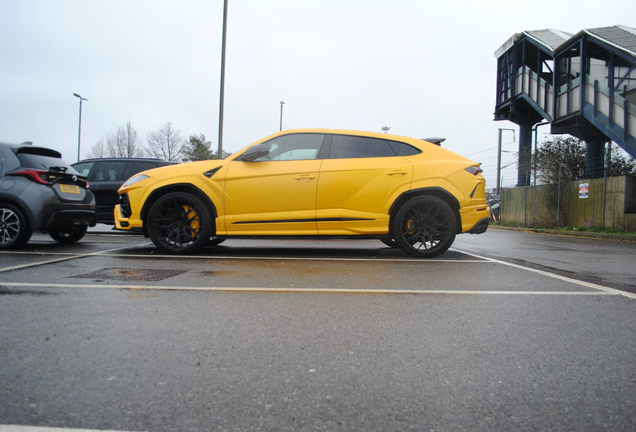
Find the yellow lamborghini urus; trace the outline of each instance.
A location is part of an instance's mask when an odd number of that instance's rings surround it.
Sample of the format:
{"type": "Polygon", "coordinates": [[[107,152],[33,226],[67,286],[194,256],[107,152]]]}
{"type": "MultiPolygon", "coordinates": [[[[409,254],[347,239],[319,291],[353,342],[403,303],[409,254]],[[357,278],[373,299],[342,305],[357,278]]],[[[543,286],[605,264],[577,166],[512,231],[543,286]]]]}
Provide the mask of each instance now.
{"type": "Polygon", "coordinates": [[[153,169],[133,176],[119,189],[120,201],[114,212],[117,229],[141,228],[159,249],[167,253],[184,254],[195,252],[207,244],[217,244],[225,239],[252,236],[280,236],[376,238],[413,256],[428,258],[442,254],[451,246],[457,233],[481,234],[487,230],[490,212],[485,200],[485,182],[478,164],[437,145],[438,139],[423,140],[379,133],[321,129],[280,131],[239,151],[227,159],[185,163],[153,169]]]}

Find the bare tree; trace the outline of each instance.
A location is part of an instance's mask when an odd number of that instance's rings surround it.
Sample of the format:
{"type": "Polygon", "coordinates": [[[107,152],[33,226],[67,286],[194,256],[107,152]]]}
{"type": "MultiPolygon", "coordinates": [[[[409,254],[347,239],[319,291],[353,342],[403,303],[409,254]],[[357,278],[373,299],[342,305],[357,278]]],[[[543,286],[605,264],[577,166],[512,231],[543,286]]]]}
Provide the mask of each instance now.
{"type": "Polygon", "coordinates": [[[180,131],[176,130],[170,122],[167,122],[160,130],[152,131],[147,134],[147,139],[148,145],[146,149],[147,154],[152,157],[169,161],[173,161],[177,162],[181,159],[185,143],[185,139],[180,136],[180,131]]]}
{"type": "Polygon", "coordinates": [[[108,156],[113,157],[124,157],[128,158],[137,157],[144,157],[143,149],[136,130],[131,125],[129,120],[124,127],[120,127],[115,134],[109,135],[106,143],[108,156]]]}
{"type": "Polygon", "coordinates": [[[87,158],[102,158],[107,157],[107,151],[105,145],[105,141],[104,137],[100,137],[96,143],[91,147],[91,149],[87,155],[87,158]]]}

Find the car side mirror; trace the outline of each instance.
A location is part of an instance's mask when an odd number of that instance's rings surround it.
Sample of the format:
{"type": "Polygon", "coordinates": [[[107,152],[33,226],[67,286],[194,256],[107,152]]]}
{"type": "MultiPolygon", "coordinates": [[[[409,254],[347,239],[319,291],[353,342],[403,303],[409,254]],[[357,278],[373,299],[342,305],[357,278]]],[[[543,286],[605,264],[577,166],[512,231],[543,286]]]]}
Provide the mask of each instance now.
{"type": "Polygon", "coordinates": [[[258,144],[247,149],[240,159],[242,161],[252,162],[259,158],[263,157],[268,155],[270,151],[270,146],[263,144],[258,144]]]}

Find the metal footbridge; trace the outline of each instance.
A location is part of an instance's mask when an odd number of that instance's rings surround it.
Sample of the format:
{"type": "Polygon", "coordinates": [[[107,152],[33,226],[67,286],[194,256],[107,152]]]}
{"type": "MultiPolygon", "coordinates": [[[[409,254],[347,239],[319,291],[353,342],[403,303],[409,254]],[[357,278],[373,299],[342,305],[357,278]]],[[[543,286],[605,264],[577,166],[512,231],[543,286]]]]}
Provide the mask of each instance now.
{"type": "MultiPolygon", "coordinates": [[[[519,152],[520,160],[528,160],[531,152],[532,130],[540,123],[549,123],[553,134],[569,134],[586,142],[587,148],[586,177],[594,178],[603,176],[605,142],[614,141],[630,155],[636,158],[636,29],[624,26],[615,26],[583,30],[575,35],[552,29],[517,33],[496,51],[497,63],[497,92],[495,112],[495,120],[509,120],[519,125],[520,133],[519,152]]],[[[520,162],[518,186],[529,184],[530,179],[520,162]]]]}

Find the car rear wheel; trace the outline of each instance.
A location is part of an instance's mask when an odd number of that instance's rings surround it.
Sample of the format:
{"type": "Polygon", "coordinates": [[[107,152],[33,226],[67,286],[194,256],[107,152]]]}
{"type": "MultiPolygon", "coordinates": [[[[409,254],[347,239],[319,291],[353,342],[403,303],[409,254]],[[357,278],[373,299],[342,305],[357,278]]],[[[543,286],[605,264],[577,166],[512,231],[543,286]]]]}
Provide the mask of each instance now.
{"type": "Polygon", "coordinates": [[[212,236],[214,220],[209,209],[202,200],[191,194],[184,192],[173,192],[162,197],[152,205],[144,222],[147,226],[149,236],[157,248],[167,253],[182,254],[192,253],[204,246],[212,236]]]}
{"type": "Polygon", "coordinates": [[[421,196],[413,198],[400,207],[393,221],[393,230],[394,238],[399,247],[406,253],[416,257],[431,258],[443,253],[453,244],[456,234],[456,219],[454,213],[448,204],[441,199],[431,196],[421,196]]]}
{"type": "Polygon", "coordinates": [[[392,248],[399,248],[399,246],[395,241],[393,238],[387,237],[380,240],[387,246],[391,247],[392,248]]]}
{"type": "Polygon", "coordinates": [[[71,244],[81,240],[86,234],[88,227],[84,226],[76,229],[70,228],[53,230],[49,232],[50,237],[56,241],[60,243],[67,244],[71,244]]]}
{"type": "Polygon", "coordinates": [[[32,233],[24,216],[18,208],[9,204],[2,204],[0,207],[0,249],[8,249],[17,248],[27,243],[31,237],[32,233]]]}

